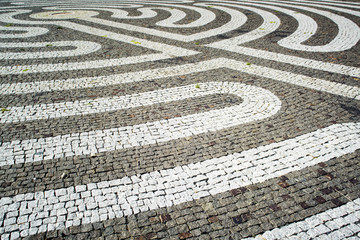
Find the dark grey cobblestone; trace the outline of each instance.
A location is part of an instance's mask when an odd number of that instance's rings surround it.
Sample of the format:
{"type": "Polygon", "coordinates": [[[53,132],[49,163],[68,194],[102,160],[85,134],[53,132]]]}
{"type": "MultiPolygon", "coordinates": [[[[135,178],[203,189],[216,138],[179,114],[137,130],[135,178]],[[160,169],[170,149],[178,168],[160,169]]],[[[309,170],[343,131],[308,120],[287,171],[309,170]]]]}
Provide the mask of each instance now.
{"type": "MultiPolygon", "coordinates": [[[[222,68],[145,81],[91,88],[21,94],[0,94],[0,120],[5,116],[7,109],[27,105],[59,103],[129,95],[189,85],[210,82],[236,82],[268,90],[281,101],[281,109],[274,115],[264,119],[206,133],[195,134],[189,137],[153,144],[94,154],[83,155],[17,164],[3,165],[3,155],[0,148],[0,237],[7,239],[20,237],[13,233],[11,237],[4,234],[5,222],[3,202],[23,194],[56,190],[87,184],[114,180],[197,163],[282,142],[338,124],[360,122],[360,100],[301,86],[247,73],[241,69],[222,68]]],[[[313,216],[351,204],[360,198],[360,151],[356,150],[309,167],[256,183],[206,196],[199,199],[115,218],[27,235],[24,239],[230,239],[241,239],[269,233],[276,229],[309,219],[313,216]]],[[[246,15],[247,21],[239,28],[213,36],[188,42],[110,26],[75,18],[67,21],[141,39],[199,52],[195,55],[181,56],[170,55],[165,59],[122,65],[74,70],[17,74],[1,74],[7,66],[70,63],[140,56],[161,52],[156,50],[144,47],[142,42],[131,44],[54,25],[36,25],[48,29],[49,33],[29,38],[0,38],[1,42],[13,43],[22,42],[87,41],[101,44],[101,49],[85,55],[66,57],[35,59],[0,59],[0,84],[25,83],[111,75],[184,65],[222,58],[245,62],[249,66],[261,66],[351,86],[358,91],[360,76],[349,75],[281,62],[215,48],[204,45],[239,36],[261,27],[263,20],[260,15],[248,10],[225,6],[246,15]]],[[[69,134],[124,127],[203,113],[241,104],[245,100],[234,95],[216,93],[182,100],[108,112],[0,124],[0,145],[5,142],[54,137],[69,134]]],[[[277,16],[282,22],[275,31],[261,38],[241,45],[256,50],[262,50],[324,62],[359,68],[358,54],[360,50],[359,42],[349,50],[334,52],[311,52],[294,50],[279,46],[278,41],[287,37],[297,30],[298,24],[294,17],[265,7],[257,7],[277,16]]],[[[164,10],[156,10],[157,17],[133,20],[112,18],[112,13],[103,9],[97,10],[99,19],[178,34],[190,35],[220,27],[232,19],[229,14],[216,8],[217,4],[212,7],[203,7],[195,4],[204,2],[197,0],[193,2],[174,3],[165,6],[175,9],[180,9],[187,15],[176,24],[188,24],[200,18],[200,13],[177,6],[198,7],[210,11],[216,15],[216,20],[203,26],[187,28],[172,28],[155,25],[158,21],[168,19],[172,14],[164,10]]],[[[326,45],[336,38],[340,28],[327,18],[318,14],[296,8],[284,7],[313,18],[318,25],[318,30],[303,44],[309,46],[326,45]]],[[[345,224],[338,230],[329,222],[312,227],[306,234],[331,239],[342,239],[346,237],[360,238],[360,223],[352,220],[352,224],[345,224]]],[[[38,52],[71,50],[75,47],[59,47],[49,46],[45,48],[0,48],[0,54],[15,52],[38,52]]],[[[318,7],[313,7],[343,16],[359,25],[360,19],[350,14],[318,7]]],[[[46,11],[40,6],[29,6],[36,1],[25,1],[26,7],[36,13],[46,11]]],[[[354,216],[348,213],[333,217],[334,222],[344,222],[354,216]]],[[[20,20],[35,21],[26,13],[14,17],[20,20]]],[[[139,10],[128,8],[129,16],[140,16],[139,10]]],[[[143,7],[161,7],[160,3],[147,3],[143,7]]],[[[0,8],[11,6],[10,2],[0,2],[0,8]]],[[[0,34],[9,34],[14,32],[0,29],[0,34]]],[[[6,211],[8,221],[15,212],[6,211]]],[[[57,1],[48,1],[45,5],[52,6],[57,1]]],[[[346,148],[338,144],[334,151],[346,148]]],[[[7,27],[19,27],[25,25],[13,24],[7,27]]],[[[305,239],[305,235],[298,234],[298,239],[305,239]]],[[[352,0],[337,2],[345,5],[352,0]]],[[[206,185],[213,179],[207,179],[206,185]]],[[[105,2],[100,7],[107,7],[105,2]]]]}
{"type": "Polygon", "coordinates": [[[150,211],[127,217],[81,226],[34,236],[27,239],[37,239],[61,237],[65,239],[71,239],[83,236],[84,231],[91,235],[96,234],[100,231],[101,237],[110,233],[119,239],[127,239],[132,237],[136,239],[152,239],[148,236],[155,236],[159,238],[177,238],[179,234],[191,232],[191,239],[197,239],[201,234],[201,239],[209,239],[204,234],[211,238],[231,237],[236,240],[238,236],[242,238],[256,235],[283,225],[302,220],[310,216],[335,207],[334,199],[341,201],[341,205],[358,197],[360,183],[352,183],[352,179],[360,179],[358,161],[358,152],[324,163],[285,175],[281,178],[273,179],[267,182],[248,186],[244,188],[231,190],[224,193],[171,207],[150,211]],[[285,189],[278,184],[282,180],[284,176],[289,184],[285,189]],[[324,175],[319,174],[319,170],[333,175],[334,179],[330,180],[324,175]],[[323,196],[325,202],[320,203],[312,199],[323,196]],[[160,221],[162,215],[168,215],[171,219],[167,221],[160,221]],[[302,208],[301,203],[306,202],[309,208],[302,208]],[[323,191],[328,188],[329,193],[323,191]],[[272,207],[276,204],[277,208],[272,207]],[[316,181],[312,181],[315,177],[316,181]]]}

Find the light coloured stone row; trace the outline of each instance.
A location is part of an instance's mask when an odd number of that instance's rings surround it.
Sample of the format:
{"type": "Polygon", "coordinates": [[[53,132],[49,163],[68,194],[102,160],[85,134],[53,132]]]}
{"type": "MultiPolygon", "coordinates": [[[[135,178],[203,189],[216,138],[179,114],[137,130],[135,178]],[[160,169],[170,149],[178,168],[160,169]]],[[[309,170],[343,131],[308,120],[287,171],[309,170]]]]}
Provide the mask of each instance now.
{"type": "MultiPolygon", "coordinates": [[[[160,143],[199,134],[223,129],[267,118],[277,113],[281,107],[281,103],[279,99],[269,91],[261,88],[232,82],[209,82],[211,83],[200,83],[197,89],[195,84],[186,87],[161,90],[140,94],[125,96],[123,103],[131,107],[183,99],[194,96],[201,96],[218,93],[223,94],[233,94],[243,99],[241,104],[221,109],[164,120],[152,122],[136,125],[110,129],[64,135],[60,136],[37,139],[33,139],[1,143],[0,150],[0,165],[9,165],[17,163],[40,161],[68,156],[94,154],[107,151],[112,151],[132,147],[160,143]]],[[[82,111],[82,108],[86,108],[86,103],[76,107],[74,111],[82,111]]],[[[90,108],[98,109],[102,107],[95,105],[90,108]]],[[[106,100],[103,105],[109,104],[109,100],[106,100]]],[[[114,102],[113,105],[119,104],[121,109],[121,103],[114,102]]],[[[59,113],[62,117],[62,109],[59,113]]],[[[72,106],[68,103],[69,108],[72,106]]]]}
{"type": "Polygon", "coordinates": [[[214,6],[214,8],[218,9],[225,12],[231,16],[231,20],[219,27],[201,32],[189,35],[185,35],[167,32],[128,24],[110,21],[102,19],[96,18],[84,18],[84,20],[95,23],[105,25],[111,26],[116,28],[120,28],[131,31],[136,31],[144,33],[155,36],[168,38],[185,42],[188,42],[222,34],[236,29],[241,27],[245,23],[247,19],[246,15],[238,11],[226,7],[214,6]]]}
{"type": "MultiPolygon", "coordinates": [[[[324,71],[346,75],[357,77],[360,77],[360,68],[356,67],[349,66],[331,63],[310,59],[289,55],[268,51],[251,48],[247,47],[242,47],[235,44],[231,45],[214,46],[217,48],[231,52],[235,52],[240,54],[264,59],[298,66],[324,71]]],[[[212,47],[212,45],[210,44],[206,46],[212,47]]],[[[291,79],[288,80],[291,81],[291,79]]]]}
{"type": "MultiPolygon", "coordinates": [[[[297,30],[287,38],[281,40],[277,43],[284,47],[296,50],[316,52],[330,52],[347,50],[356,45],[360,38],[360,28],[354,22],[347,18],[327,11],[320,10],[313,8],[294,5],[290,2],[286,4],[273,1],[244,1],[251,5],[263,7],[283,12],[291,16],[297,20],[299,24],[297,30]],[[338,28],[338,35],[329,43],[322,46],[315,46],[301,44],[312,36],[316,32],[317,26],[316,22],[311,18],[305,15],[287,9],[276,7],[277,6],[292,7],[315,13],[323,16],[334,22],[338,28]],[[271,4],[271,6],[265,5],[267,4],[271,4]]],[[[235,1],[225,1],[222,3],[240,3],[235,1]]],[[[209,2],[216,1],[214,0],[209,0],[209,2]]],[[[240,4],[244,4],[243,0],[240,4]]],[[[216,43],[214,43],[215,47],[216,43]]]]}
{"type": "MultiPolygon", "coordinates": [[[[225,33],[238,28],[242,26],[246,22],[247,18],[244,14],[238,11],[229,8],[218,6],[213,7],[225,12],[231,16],[231,20],[219,27],[201,32],[189,35],[185,35],[163,31],[124,23],[111,21],[98,18],[94,18],[93,16],[80,16],[81,19],[91,22],[107,26],[110,26],[115,28],[119,28],[131,31],[135,31],[155,36],[161,37],[168,38],[181,41],[188,42],[205,38],[225,33]]],[[[199,20],[191,23],[187,26],[185,25],[182,27],[194,27],[199,26],[205,24],[205,17],[208,18],[206,21],[213,20],[215,15],[210,13],[206,9],[206,16],[204,12],[205,10],[197,7],[193,7],[177,5],[176,7],[180,7],[187,8],[191,10],[199,11],[204,17],[199,19],[199,20]]],[[[45,12],[32,15],[33,18],[42,19],[50,19],[53,17],[45,12]]],[[[168,20],[159,21],[162,26],[173,27],[181,27],[181,25],[177,25],[171,24],[168,20]]],[[[168,5],[155,3],[155,5],[168,5]]],[[[150,4],[154,5],[153,3],[150,4]]]]}
{"type": "MultiPolygon", "coordinates": [[[[258,76],[292,84],[303,87],[325,92],[350,98],[360,99],[360,89],[357,87],[310,77],[265,67],[225,58],[220,58],[196,63],[192,65],[188,64],[160,69],[149,70],[104,77],[85,78],[62,80],[44,81],[28,83],[0,84],[0,94],[20,94],[34,92],[42,92],[59,90],[66,90],[92,87],[107,86],[125,83],[148,80],[187,74],[211,70],[221,68],[229,68],[238,71],[244,72],[258,76]]],[[[344,69],[346,73],[352,75],[358,73],[360,74],[360,69],[348,67],[350,68],[344,69]]],[[[246,51],[250,54],[251,49],[239,47],[242,51],[246,51]]],[[[324,62],[323,67],[332,67],[324,62]]],[[[262,53],[266,54],[266,51],[258,52],[258,55],[262,53]]],[[[131,58],[129,61],[122,64],[127,64],[131,63],[131,58]]],[[[287,60],[296,60],[296,57],[287,60]]],[[[271,57],[271,53],[270,55],[262,57],[271,57]]],[[[341,65],[337,65],[341,70],[341,65]]],[[[323,63],[314,61],[318,64],[323,63]]],[[[314,62],[308,62],[310,65],[314,62]]],[[[276,56],[282,57],[280,54],[276,56]]]]}
{"type": "Polygon", "coordinates": [[[278,228],[266,232],[253,238],[247,238],[243,240],[258,240],[295,239],[293,240],[299,239],[303,240],[312,239],[321,239],[338,240],[342,239],[355,240],[360,239],[360,197],[342,206],[332,209],[326,211],[307,218],[302,221],[297,222],[278,228]]]}
{"type": "MultiPolygon", "coordinates": [[[[312,1],[308,0],[307,2],[306,0],[306,4],[310,3],[313,4],[330,5],[343,7],[348,8],[360,9],[360,6],[355,6],[360,4],[356,2],[334,1],[322,1],[324,0],[312,1]]],[[[291,2],[297,2],[297,0],[294,0],[291,2]]],[[[328,6],[321,6],[325,8],[328,6]]],[[[297,3],[293,3],[295,4],[297,3]]]]}
{"type": "Polygon", "coordinates": [[[130,64],[135,64],[145,62],[155,61],[170,58],[168,54],[151,54],[129,57],[114,59],[94,60],[90,61],[74,62],[63,63],[51,64],[24,65],[4,66],[0,69],[0,75],[20,74],[37,73],[49,72],[66,71],[89,69],[91,69],[118,66],[130,64]]]}
{"type": "MultiPolygon", "coordinates": [[[[314,13],[325,17],[334,22],[338,28],[338,32],[335,38],[329,43],[325,45],[321,46],[310,46],[304,45],[297,47],[282,45],[284,47],[291,48],[296,50],[316,52],[331,52],[344,51],[350,49],[358,43],[360,39],[360,27],[355,23],[351,20],[345,17],[338,15],[334,13],[310,7],[306,7],[297,5],[289,4],[285,4],[277,2],[271,2],[271,4],[283,6],[287,7],[291,7],[314,13]]],[[[322,5],[318,5],[319,7],[323,7],[322,5]]]]}
{"type": "MultiPolygon", "coordinates": [[[[46,64],[23,66],[5,66],[0,69],[0,74],[18,74],[29,73],[44,72],[59,71],[74,70],[90,68],[97,68],[113,66],[121,64],[129,64],[147,61],[153,61],[168,58],[193,55],[198,53],[198,52],[174,46],[133,37],[104,30],[88,26],[65,21],[36,21],[20,20],[13,17],[19,14],[32,12],[28,10],[17,10],[14,12],[0,14],[0,21],[9,23],[20,24],[36,24],[55,25],[86,33],[97,36],[104,37],[118,41],[158,51],[161,53],[159,54],[152,54],[116,59],[103,60],[74,63],[54,64],[46,64]]],[[[75,17],[86,15],[92,16],[97,13],[86,11],[72,11],[72,17],[77,18],[75,17]]]]}
{"type": "Polygon", "coordinates": [[[240,153],[236,153],[221,157],[164,170],[126,177],[120,179],[41,192],[22,194],[11,197],[0,198],[0,233],[5,239],[17,237],[23,237],[42,232],[101,221],[118,217],[126,216],[163,207],[167,207],[223,192],[228,190],[261,182],[335,158],[356,151],[360,146],[360,123],[347,123],[333,125],[295,138],[251,149],[240,153]]]}
{"type": "Polygon", "coordinates": [[[71,116],[92,114],[146,106],[174,101],[178,101],[194,97],[200,97],[213,94],[233,94],[244,99],[249,99],[245,102],[249,105],[251,101],[258,101],[263,100],[267,104],[273,104],[279,101],[274,95],[264,89],[256,88],[239,83],[217,82],[207,82],[199,84],[198,88],[193,84],[181,87],[170,88],[148,92],[138,93],[132,95],[118,96],[85,100],[70,102],[66,102],[30,105],[18,107],[13,107],[1,114],[1,123],[7,123],[57,118],[71,116]],[[273,95],[269,98],[265,97],[257,97],[250,100],[247,94],[253,98],[255,94],[250,92],[255,92],[264,96],[273,95]]]}
{"type": "MultiPolygon", "coordinates": [[[[113,13],[110,17],[121,19],[136,19],[153,18],[157,16],[157,12],[153,10],[161,10],[168,11],[171,15],[167,18],[156,23],[156,25],[165,27],[182,28],[186,28],[203,26],[217,19],[214,13],[206,9],[190,6],[180,5],[176,5],[176,8],[182,8],[191,10],[197,12],[201,16],[196,20],[187,24],[175,24],[179,21],[186,17],[186,13],[183,11],[178,9],[174,9],[174,6],[168,7],[141,7],[141,6],[135,10],[141,12],[141,15],[135,16],[128,16],[128,12],[124,10],[120,9],[95,7],[81,7],[80,5],[78,9],[87,10],[96,10],[109,11],[113,13]]],[[[67,7],[48,7],[43,9],[51,10],[76,9],[76,7],[67,7]]],[[[164,2],[161,6],[168,6],[164,2]]],[[[160,5],[155,3],[156,4],[151,3],[154,5],[160,5]]]]}
{"type": "Polygon", "coordinates": [[[52,51],[30,52],[0,52],[0,59],[28,59],[49,58],[66,57],[83,55],[91,53],[96,51],[100,49],[101,45],[97,43],[88,41],[56,41],[52,42],[32,42],[10,43],[1,43],[0,48],[36,48],[59,47],[75,47],[75,49],[71,50],[52,51]]]}
{"type": "MultiPolygon", "coordinates": [[[[176,5],[176,8],[183,8],[197,12],[197,14],[200,14],[200,17],[196,20],[192,22],[185,24],[177,24],[175,23],[181,20],[187,15],[183,12],[185,15],[179,15],[181,14],[175,15],[174,13],[173,17],[168,18],[163,20],[156,23],[156,25],[165,27],[180,28],[187,28],[198,27],[203,26],[212,22],[216,19],[216,15],[211,11],[207,9],[191,6],[180,5],[176,5]]],[[[167,8],[159,8],[162,9],[169,9],[167,8]]]]}
{"type": "Polygon", "coordinates": [[[202,3],[194,4],[200,6],[211,7],[215,4],[219,4],[223,6],[227,6],[237,8],[248,10],[260,15],[263,19],[263,23],[257,28],[251,31],[232,38],[218,41],[213,44],[226,45],[231,44],[229,45],[237,44],[237,45],[252,41],[263,37],[269,34],[277,29],[280,25],[280,19],[275,15],[267,11],[262,10],[258,8],[256,8],[249,6],[244,6],[236,4],[231,4],[211,2],[213,5],[206,4],[202,3]]]}
{"type": "MultiPolygon", "coordinates": [[[[301,2],[302,3],[293,1],[290,2],[288,1],[283,1],[286,3],[300,5],[298,4],[309,6],[311,6],[323,8],[334,10],[340,12],[347,13],[355,16],[360,17],[360,13],[359,11],[355,11],[350,9],[342,8],[332,6],[328,6],[320,5],[323,3],[317,2],[320,4],[311,3],[305,2],[307,3],[301,2]]],[[[356,8],[360,9],[360,7],[352,6],[352,8],[356,8]]]]}
{"type": "Polygon", "coordinates": [[[10,26],[8,27],[0,26],[0,30],[3,31],[7,31],[22,32],[20,33],[2,33],[0,34],[0,38],[26,38],[33,37],[45,34],[49,31],[47,28],[37,27],[16,27],[10,26]],[[24,32],[26,33],[21,33],[24,32]]]}
{"type": "Polygon", "coordinates": [[[22,94],[38,92],[65,91],[66,90],[100,87],[104,87],[113,85],[129,83],[142,81],[146,81],[168,77],[183,75],[211,70],[222,67],[221,62],[214,60],[206,61],[195,63],[187,64],[164,68],[154,69],[136,72],[130,72],[106,76],[90,77],[69,79],[65,79],[45,81],[39,81],[16,83],[0,84],[0,94],[22,94]]]}

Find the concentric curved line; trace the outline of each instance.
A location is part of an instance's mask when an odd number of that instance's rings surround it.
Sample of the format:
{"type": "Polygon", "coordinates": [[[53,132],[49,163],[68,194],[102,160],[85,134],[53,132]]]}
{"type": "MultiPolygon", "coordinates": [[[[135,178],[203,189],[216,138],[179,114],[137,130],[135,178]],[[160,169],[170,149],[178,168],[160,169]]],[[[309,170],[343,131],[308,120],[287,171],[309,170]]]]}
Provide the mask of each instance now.
{"type": "Polygon", "coordinates": [[[48,7],[42,8],[45,10],[56,10],[71,9],[92,10],[99,10],[108,11],[112,13],[111,17],[121,19],[137,19],[152,18],[157,16],[157,12],[152,10],[151,8],[144,8],[143,5],[133,5],[132,8],[137,8],[136,10],[140,12],[141,12],[141,14],[137,16],[128,16],[129,12],[128,12],[124,10],[115,8],[111,8],[111,6],[103,7],[92,7],[72,6],[66,6],[48,7]]]}
{"type": "MultiPolygon", "coordinates": [[[[1,198],[0,210],[6,220],[9,212],[18,212],[18,221],[7,221],[5,225],[0,227],[0,231],[7,233],[14,232],[25,237],[33,234],[76,226],[82,224],[93,223],[108,219],[118,218],[164,207],[170,207],[174,205],[195,200],[206,196],[213,195],[237,188],[266,181],[322,162],[326,162],[333,158],[352,153],[359,149],[360,145],[355,143],[360,142],[360,123],[346,123],[333,125],[291,139],[251,149],[245,151],[182,166],[138,175],[128,176],[113,180],[74,186],[53,190],[42,191],[1,198]],[[43,223],[38,227],[33,225],[31,233],[29,229],[30,224],[19,227],[25,223],[20,217],[28,215],[33,212],[38,213],[32,216],[32,222],[39,221],[43,223]],[[65,216],[56,220],[56,225],[51,223],[49,214],[46,209],[51,209],[55,216],[65,216]],[[61,204],[61,199],[69,199],[77,203],[72,205],[61,204]],[[107,214],[105,219],[100,219],[101,211],[106,209],[107,214]],[[139,192],[140,186],[146,186],[146,191],[139,192]],[[335,149],[338,144],[342,144],[343,149],[335,149]]],[[[350,204],[340,207],[347,212],[350,204]]],[[[263,236],[272,237],[271,233],[263,236]]],[[[355,206],[357,210],[360,206],[355,206]]],[[[356,203],[360,202],[357,198],[356,203]]]]}
{"type": "Polygon", "coordinates": [[[33,118],[27,114],[33,111],[25,107],[17,109],[13,118],[9,115],[0,119],[4,122],[16,120],[16,114],[23,112],[26,120],[40,118],[45,119],[49,117],[64,117],[67,113],[62,110],[71,111],[70,115],[79,114],[88,114],[98,112],[100,107],[106,107],[108,111],[172,101],[198,96],[203,96],[211,94],[232,94],[244,99],[241,104],[217,110],[174,118],[167,120],[163,120],[136,125],[103,130],[98,130],[91,133],[72,134],[41,139],[33,139],[3,143],[0,147],[0,166],[44,160],[64,157],[66,153],[58,154],[53,154],[57,147],[69,150],[67,156],[94,154],[104,151],[112,151],[131,147],[140,146],[164,142],[199,134],[214,131],[268,118],[277,113],[281,107],[281,101],[272,93],[266,89],[233,82],[208,82],[199,84],[200,88],[196,88],[194,84],[187,86],[125,96],[114,100],[108,99],[100,105],[101,101],[87,101],[62,103],[53,105],[43,112],[33,112],[37,116],[33,118]],[[82,141],[90,143],[85,149],[75,147],[71,144],[75,139],[82,141]],[[26,149],[35,144],[38,152],[27,153],[26,149]],[[90,108],[86,106],[89,102],[93,104],[90,108]],[[21,152],[16,151],[20,146],[21,152]],[[57,112],[56,108],[63,109],[57,112]],[[85,106],[88,111],[83,111],[85,106]]]}
{"type": "MultiPolygon", "coordinates": [[[[171,17],[168,18],[156,23],[156,25],[163,26],[163,27],[182,28],[189,28],[203,26],[215,20],[216,19],[216,15],[212,12],[208,10],[200,8],[192,7],[185,7],[188,9],[192,9],[190,10],[196,11],[200,14],[200,18],[194,21],[187,24],[177,24],[175,23],[179,21],[186,17],[186,13],[182,11],[174,13],[171,17]]],[[[174,9],[170,9],[170,11],[174,11],[174,10],[178,11],[180,10],[174,9]]],[[[157,8],[165,10],[167,8],[157,8]]]]}
{"type": "MultiPolygon", "coordinates": [[[[321,46],[317,46],[299,45],[300,46],[285,45],[279,40],[278,44],[284,47],[296,50],[316,52],[331,52],[344,51],[349,49],[356,45],[360,38],[360,30],[359,26],[349,19],[339,15],[326,11],[319,10],[314,8],[300,6],[296,5],[296,6],[289,4],[285,4],[277,2],[261,2],[263,4],[267,4],[283,6],[295,8],[310,12],[312,12],[325,17],[332,21],[337,25],[338,29],[338,33],[336,37],[329,43],[325,45],[321,46]]],[[[250,1],[253,2],[258,2],[260,1],[250,1]]]]}
{"type": "MultiPolygon", "coordinates": [[[[182,8],[191,10],[196,12],[200,14],[200,18],[190,23],[186,24],[175,24],[179,21],[186,17],[186,13],[178,9],[174,9],[173,7],[148,7],[138,8],[137,10],[141,12],[142,14],[138,16],[128,16],[128,12],[120,9],[100,8],[76,7],[78,8],[72,7],[55,7],[43,8],[45,9],[54,10],[69,9],[98,10],[102,10],[109,11],[113,13],[111,17],[115,18],[124,19],[136,19],[151,18],[157,16],[156,9],[167,11],[171,14],[168,18],[160,21],[156,23],[156,25],[165,27],[180,28],[187,28],[203,26],[213,21],[216,17],[214,13],[208,10],[191,6],[176,5],[177,8],[182,8]]],[[[165,3],[161,5],[166,5],[165,3]]]]}
{"type": "MultiPolygon", "coordinates": [[[[305,15],[300,13],[296,13],[288,9],[274,6],[269,6],[261,4],[257,4],[253,2],[249,3],[240,2],[243,4],[248,4],[252,6],[256,6],[268,8],[281,12],[291,16],[298,22],[298,26],[295,32],[277,42],[280,45],[289,48],[298,50],[299,49],[303,49],[304,45],[301,43],[309,39],[317,30],[317,24],[315,20],[305,15]]],[[[240,45],[245,42],[242,40],[242,36],[241,36],[223,41],[211,43],[207,46],[215,47],[223,45],[230,43],[230,41],[234,44],[240,45]]],[[[257,31],[261,28],[265,35],[266,30],[269,33],[276,29],[268,29],[268,26],[261,26],[257,31]]],[[[221,4],[226,4],[225,2],[221,4]]],[[[261,35],[258,37],[262,37],[261,35]]],[[[225,1],[228,2],[230,1],[225,1]]],[[[234,3],[236,2],[231,2],[234,3]]]]}
{"type": "Polygon", "coordinates": [[[312,1],[308,0],[307,2],[312,2],[322,4],[327,4],[336,6],[340,6],[352,8],[360,8],[360,3],[355,2],[335,1],[328,1],[330,0],[326,1],[322,0],[312,1]]]}
{"type": "Polygon", "coordinates": [[[45,34],[49,32],[50,31],[46,28],[38,27],[16,27],[10,26],[8,27],[0,26],[0,32],[1,30],[5,31],[26,32],[24,33],[11,33],[13,34],[7,33],[0,33],[0,38],[26,38],[33,37],[45,34]]]}
{"type": "MultiPolygon", "coordinates": [[[[324,5],[320,5],[321,3],[316,4],[314,3],[301,2],[295,1],[290,2],[288,1],[282,1],[285,3],[289,3],[299,5],[313,6],[321,8],[329,9],[353,15],[359,17],[360,17],[360,12],[349,9],[336,7],[324,5]]],[[[356,7],[359,8],[360,10],[360,7],[356,7]]],[[[354,8],[356,8],[355,6],[354,8]]]]}
{"type": "MultiPolygon", "coordinates": [[[[24,106],[18,107],[12,107],[10,111],[3,112],[0,117],[1,118],[0,122],[5,123],[48,119],[79,115],[85,115],[126,109],[174,101],[177,101],[193,97],[199,97],[219,93],[226,93],[238,95],[240,97],[245,98],[242,94],[244,87],[233,83],[235,89],[234,92],[223,91],[221,90],[227,86],[217,83],[210,82],[210,83],[201,84],[201,89],[198,89],[193,85],[182,87],[178,87],[170,89],[160,90],[132,95],[120,96],[77,101],[73,102],[65,102],[24,106]]],[[[276,101],[267,101],[269,104],[276,101]]]]}
{"type": "Polygon", "coordinates": [[[186,49],[180,47],[172,46],[163,43],[153,42],[148,40],[137,38],[100,29],[70,22],[64,21],[29,21],[16,19],[12,17],[21,13],[27,13],[32,12],[27,10],[18,11],[10,13],[0,14],[0,21],[21,24],[44,24],[48,25],[51,24],[63,27],[97,36],[106,37],[118,41],[158,51],[161,53],[157,54],[150,54],[146,55],[122,58],[116,59],[75,62],[55,64],[45,64],[21,66],[5,66],[0,69],[0,74],[20,74],[42,72],[64,71],[71,70],[75,70],[91,68],[98,68],[149,61],[154,61],[162,59],[171,58],[178,56],[185,56],[197,54],[198,52],[186,49]]]}
{"type": "MultiPolygon", "coordinates": [[[[188,42],[205,38],[213,36],[220,34],[225,33],[238,28],[243,25],[246,21],[247,17],[245,15],[238,11],[228,8],[216,6],[214,8],[218,9],[227,13],[231,16],[231,20],[223,25],[217,28],[197,33],[190,35],[184,35],[173,33],[166,32],[154,29],[147,28],[124,23],[116,22],[98,18],[90,17],[79,18],[81,19],[90,22],[122,29],[144,33],[155,36],[177,40],[181,41],[188,42]]],[[[195,23],[198,24],[199,22],[195,23]]]]}
{"type": "MultiPolygon", "coordinates": [[[[320,91],[326,92],[344,97],[360,100],[360,89],[357,87],[310,77],[293,73],[255,65],[253,64],[249,65],[245,62],[238,61],[224,58],[218,58],[211,60],[205,61],[192,64],[188,64],[160,69],[148,70],[104,77],[83,78],[62,80],[44,81],[20,83],[4,84],[0,84],[0,94],[19,94],[37,92],[58,91],[85,88],[107,86],[126,83],[156,79],[184,74],[206,71],[221,68],[227,68],[246,73],[287,83],[320,91]]],[[[317,66],[323,68],[338,68],[351,75],[360,75],[360,69],[352,67],[345,68],[341,65],[323,63],[323,65],[317,66]]],[[[267,55],[266,51],[260,54],[267,55]]],[[[296,58],[291,60],[296,62],[296,58]]],[[[251,48],[249,51],[253,51],[251,48]]]]}
{"type": "Polygon", "coordinates": [[[59,41],[55,42],[32,42],[10,43],[1,43],[0,48],[35,48],[58,47],[68,47],[66,46],[76,47],[76,49],[72,50],[55,51],[33,52],[0,52],[0,59],[21,59],[56,58],[63,57],[76,56],[88,54],[96,51],[100,49],[101,45],[97,43],[88,41],[59,41]]]}
{"type": "MultiPolygon", "coordinates": [[[[261,26],[260,26],[256,29],[249,32],[236,37],[215,42],[207,46],[210,46],[234,44],[235,44],[239,45],[248,42],[261,38],[274,31],[280,26],[280,19],[275,15],[269,12],[256,8],[231,4],[221,3],[211,3],[214,4],[220,4],[223,6],[227,6],[244,9],[255,12],[255,13],[260,15],[263,19],[263,22],[261,26]]],[[[214,6],[202,3],[200,4],[196,4],[194,5],[207,6],[214,6]]]]}

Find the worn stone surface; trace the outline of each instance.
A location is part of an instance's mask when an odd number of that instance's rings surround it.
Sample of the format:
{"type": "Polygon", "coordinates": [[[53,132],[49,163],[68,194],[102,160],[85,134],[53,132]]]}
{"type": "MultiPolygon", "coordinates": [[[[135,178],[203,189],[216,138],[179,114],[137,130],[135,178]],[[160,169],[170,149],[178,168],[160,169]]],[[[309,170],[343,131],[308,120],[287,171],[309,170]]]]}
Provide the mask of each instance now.
{"type": "Polygon", "coordinates": [[[0,239],[241,239],[246,238],[265,239],[360,239],[360,233],[360,124],[360,67],[358,58],[360,47],[360,4],[356,1],[282,1],[169,1],[157,2],[135,1],[85,1],[78,0],[65,3],[54,1],[18,1],[0,3],[0,196],[0,239]]]}

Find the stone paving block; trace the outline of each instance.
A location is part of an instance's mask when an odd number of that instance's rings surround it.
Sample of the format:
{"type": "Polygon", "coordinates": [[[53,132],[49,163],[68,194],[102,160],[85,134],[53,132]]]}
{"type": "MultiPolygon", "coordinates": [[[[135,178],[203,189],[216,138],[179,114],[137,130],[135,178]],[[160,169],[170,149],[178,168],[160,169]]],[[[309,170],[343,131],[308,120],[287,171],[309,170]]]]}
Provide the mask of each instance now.
{"type": "Polygon", "coordinates": [[[0,3],[0,151],[0,234],[2,239],[295,239],[360,239],[359,163],[360,153],[360,69],[358,58],[360,34],[359,5],[356,1],[235,1],[109,1],[22,1],[11,0],[0,3]]]}

